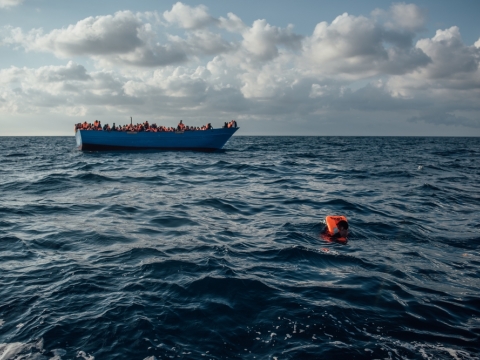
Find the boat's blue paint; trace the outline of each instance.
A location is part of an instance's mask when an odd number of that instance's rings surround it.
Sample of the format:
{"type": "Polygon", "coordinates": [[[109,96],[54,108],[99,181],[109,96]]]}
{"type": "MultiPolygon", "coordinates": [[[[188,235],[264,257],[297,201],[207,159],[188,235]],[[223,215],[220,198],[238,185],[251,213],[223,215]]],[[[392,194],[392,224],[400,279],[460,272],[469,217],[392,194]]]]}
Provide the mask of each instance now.
{"type": "Polygon", "coordinates": [[[147,149],[174,150],[189,150],[212,151],[221,149],[229,139],[239,128],[221,128],[219,129],[190,131],[180,132],[137,132],[105,131],[77,130],[75,135],[77,146],[82,150],[115,150],[130,149],[134,150],[147,149]]]}

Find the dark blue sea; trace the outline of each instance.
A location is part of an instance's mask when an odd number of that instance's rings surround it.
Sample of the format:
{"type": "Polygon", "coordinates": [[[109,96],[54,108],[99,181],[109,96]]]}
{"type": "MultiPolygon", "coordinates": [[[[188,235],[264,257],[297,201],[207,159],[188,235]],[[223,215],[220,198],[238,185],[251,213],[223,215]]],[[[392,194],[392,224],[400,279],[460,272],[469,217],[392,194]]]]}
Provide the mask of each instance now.
{"type": "Polygon", "coordinates": [[[480,359],[480,138],[350,137],[233,137],[220,153],[180,152],[82,152],[76,149],[74,137],[0,137],[0,359],[351,359],[480,359]],[[330,242],[321,237],[326,215],[345,215],[350,222],[348,243],[330,242]]]}

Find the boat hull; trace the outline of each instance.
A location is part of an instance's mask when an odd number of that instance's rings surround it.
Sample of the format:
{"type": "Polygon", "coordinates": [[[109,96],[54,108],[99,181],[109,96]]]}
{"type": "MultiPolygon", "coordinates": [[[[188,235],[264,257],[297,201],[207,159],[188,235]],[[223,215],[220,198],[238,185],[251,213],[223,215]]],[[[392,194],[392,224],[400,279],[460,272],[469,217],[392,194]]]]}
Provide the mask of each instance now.
{"type": "Polygon", "coordinates": [[[146,150],[150,149],[161,150],[184,150],[205,151],[209,152],[222,149],[225,144],[239,128],[220,128],[222,129],[203,130],[179,132],[137,132],[105,131],[77,130],[75,135],[77,146],[80,150],[89,151],[122,150],[146,150]]]}

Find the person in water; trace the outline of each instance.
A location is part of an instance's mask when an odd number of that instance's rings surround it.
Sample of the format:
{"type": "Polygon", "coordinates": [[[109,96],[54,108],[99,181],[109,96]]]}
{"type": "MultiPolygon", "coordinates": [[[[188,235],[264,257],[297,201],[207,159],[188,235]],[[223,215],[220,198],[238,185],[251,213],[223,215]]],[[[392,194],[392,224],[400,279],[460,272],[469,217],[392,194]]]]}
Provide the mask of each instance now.
{"type": "Polygon", "coordinates": [[[339,238],[346,238],[348,234],[348,230],[349,226],[347,221],[343,220],[342,220],[337,223],[338,232],[332,236],[339,238]]]}
{"type": "Polygon", "coordinates": [[[321,233],[322,237],[326,240],[330,240],[345,241],[347,240],[349,226],[347,221],[345,217],[327,216],[326,220],[327,224],[321,233]]]}

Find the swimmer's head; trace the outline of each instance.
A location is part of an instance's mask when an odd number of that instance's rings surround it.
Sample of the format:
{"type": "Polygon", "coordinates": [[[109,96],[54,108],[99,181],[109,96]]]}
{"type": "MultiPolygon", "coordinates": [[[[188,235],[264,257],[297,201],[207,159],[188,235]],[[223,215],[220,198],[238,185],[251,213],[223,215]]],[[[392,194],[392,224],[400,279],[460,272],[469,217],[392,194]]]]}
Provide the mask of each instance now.
{"type": "Polygon", "coordinates": [[[343,220],[341,220],[336,224],[339,232],[339,235],[342,237],[346,237],[348,233],[348,230],[349,226],[347,221],[343,220]]]}

